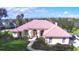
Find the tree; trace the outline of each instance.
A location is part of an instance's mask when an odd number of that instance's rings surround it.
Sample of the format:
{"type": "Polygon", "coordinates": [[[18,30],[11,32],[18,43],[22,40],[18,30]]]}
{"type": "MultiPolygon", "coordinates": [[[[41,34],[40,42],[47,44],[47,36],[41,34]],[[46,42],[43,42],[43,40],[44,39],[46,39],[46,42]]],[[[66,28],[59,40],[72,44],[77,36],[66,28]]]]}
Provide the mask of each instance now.
{"type": "Polygon", "coordinates": [[[8,15],[7,14],[7,10],[3,8],[0,8],[0,21],[2,17],[7,17],[8,15]]]}
{"type": "Polygon", "coordinates": [[[71,32],[74,26],[74,20],[73,19],[65,18],[59,18],[61,19],[57,20],[59,26],[69,31],[70,32],[71,32]]]}
{"type": "Polygon", "coordinates": [[[23,24],[22,19],[23,21],[24,14],[19,14],[21,15],[17,15],[16,18],[16,22],[17,26],[19,26],[23,24]]]}
{"type": "Polygon", "coordinates": [[[24,15],[25,14],[20,14],[20,15],[23,20],[24,15]]]}

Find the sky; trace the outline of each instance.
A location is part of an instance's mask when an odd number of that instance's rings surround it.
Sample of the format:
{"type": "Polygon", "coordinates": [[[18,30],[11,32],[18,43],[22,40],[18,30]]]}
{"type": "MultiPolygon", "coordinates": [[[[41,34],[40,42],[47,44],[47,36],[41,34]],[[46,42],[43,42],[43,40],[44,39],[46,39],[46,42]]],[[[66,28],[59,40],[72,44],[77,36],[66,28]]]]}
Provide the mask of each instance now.
{"type": "MultiPolygon", "coordinates": [[[[47,17],[45,18],[52,17],[66,17],[79,18],[79,7],[4,7],[7,11],[8,15],[9,16],[5,18],[8,19],[6,18],[11,19],[15,19],[17,15],[23,13],[24,14],[24,18],[43,18],[47,17]]],[[[4,16],[3,19],[5,19],[4,16]]]]}

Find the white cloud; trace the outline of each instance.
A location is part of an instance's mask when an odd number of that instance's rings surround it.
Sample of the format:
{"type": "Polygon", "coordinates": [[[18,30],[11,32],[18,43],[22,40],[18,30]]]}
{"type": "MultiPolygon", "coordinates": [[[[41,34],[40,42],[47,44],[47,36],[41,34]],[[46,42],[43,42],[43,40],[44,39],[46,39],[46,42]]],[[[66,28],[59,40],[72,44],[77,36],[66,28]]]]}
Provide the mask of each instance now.
{"type": "Polygon", "coordinates": [[[61,14],[59,14],[58,17],[61,17],[61,14]]]}
{"type": "Polygon", "coordinates": [[[67,11],[65,11],[62,13],[59,12],[59,13],[47,10],[48,9],[40,8],[42,9],[35,7],[15,7],[13,8],[9,7],[7,8],[6,6],[6,8],[8,12],[8,18],[16,18],[16,15],[22,13],[24,14],[25,18],[28,17],[78,17],[79,19],[79,15],[75,14],[72,14],[67,11]]]}
{"type": "Polygon", "coordinates": [[[21,13],[25,14],[23,15],[27,14],[33,10],[35,8],[29,7],[6,7],[8,13],[8,17],[6,18],[15,18],[16,16],[17,15],[21,13]]]}
{"type": "Polygon", "coordinates": [[[75,18],[79,18],[79,14],[71,14],[67,11],[66,10],[63,14],[59,14],[58,17],[68,17],[75,18]]]}
{"type": "Polygon", "coordinates": [[[66,11],[65,10],[64,15],[67,15],[68,13],[68,11],[66,11]]]}

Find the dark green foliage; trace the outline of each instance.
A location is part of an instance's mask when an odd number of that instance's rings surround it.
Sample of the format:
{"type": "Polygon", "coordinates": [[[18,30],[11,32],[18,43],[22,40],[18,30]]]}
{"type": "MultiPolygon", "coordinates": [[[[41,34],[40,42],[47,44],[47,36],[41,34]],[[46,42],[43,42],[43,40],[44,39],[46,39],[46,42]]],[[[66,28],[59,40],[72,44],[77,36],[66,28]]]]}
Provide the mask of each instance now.
{"type": "Polygon", "coordinates": [[[10,41],[13,37],[12,38],[12,33],[10,32],[0,32],[0,38],[6,41],[10,39],[10,41]]]}
{"type": "Polygon", "coordinates": [[[51,50],[56,51],[73,51],[75,47],[73,46],[68,45],[64,45],[57,43],[59,44],[53,45],[50,47],[49,48],[50,51],[53,51],[51,50]]]}
{"type": "Polygon", "coordinates": [[[4,33],[0,32],[0,38],[4,35],[2,34],[4,33]]]}
{"type": "Polygon", "coordinates": [[[76,19],[72,18],[49,18],[48,20],[51,22],[57,22],[58,24],[58,26],[62,27],[64,29],[69,30],[70,33],[75,26],[76,29],[75,22],[76,24],[76,19]]]}
{"type": "Polygon", "coordinates": [[[74,26],[74,22],[71,18],[71,20],[67,19],[61,19],[56,21],[60,24],[58,25],[64,29],[69,30],[70,30],[71,33],[71,31],[74,26]]]}
{"type": "Polygon", "coordinates": [[[21,15],[17,15],[16,18],[16,22],[17,26],[19,26],[23,24],[23,20],[24,14],[19,14],[21,15]]]}
{"type": "Polygon", "coordinates": [[[35,40],[37,40],[33,45],[32,47],[36,49],[44,50],[48,48],[48,46],[45,42],[45,39],[41,37],[42,38],[38,38],[35,40]]]}
{"type": "Polygon", "coordinates": [[[42,38],[37,38],[36,40],[38,43],[45,44],[45,39],[41,37],[42,38]]]}
{"type": "Polygon", "coordinates": [[[28,49],[26,48],[28,43],[28,42],[24,40],[19,40],[21,39],[17,40],[13,40],[5,42],[4,40],[0,40],[0,51],[24,51],[28,49]]]}
{"type": "Polygon", "coordinates": [[[2,17],[7,17],[8,15],[7,14],[7,10],[3,8],[0,8],[0,21],[2,17]]]}

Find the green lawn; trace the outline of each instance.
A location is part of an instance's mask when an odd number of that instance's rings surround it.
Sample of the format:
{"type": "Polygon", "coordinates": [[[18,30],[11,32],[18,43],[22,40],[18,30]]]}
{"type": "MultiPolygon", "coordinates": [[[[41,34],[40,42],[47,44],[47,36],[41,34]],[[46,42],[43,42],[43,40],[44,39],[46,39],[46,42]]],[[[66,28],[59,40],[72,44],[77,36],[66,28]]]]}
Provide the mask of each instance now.
{"type": "Polygon", "coordinates": [[[0,40],[0,51],[26,51],[28,49],[26,48],[28,43],[26,40],[21,40],[17,39],[19,40],[10,40],[8,41],[0,40]]]}
{"type": "MultiPolygon", "coordinates": [[[[5,40],[0,40],[0,51],[30,51],[25,47],[27,47],[28,41],[19,39],[17,40],[16,40],[12,39],[14,40],[3,41],[5,40]]],[[[33,48],[38,49],[40,49],[50,51],[58,51],[56,50],[60,51],[79,51],[79,48],[74,48],[70,46],[61,45],[59,44],[60,45],[51,46],[51,47],[44,43],[44,41],[40,40],[43,38],[40,38],[38,42],[36,41],[37,42],[33,44],[33,48]],[[72,49],[73,49],[74,50],[72,50],[72,49]]]]}
{"type": "Polygon", "coordinates": [[[75,30],[77,31],[72,31],[74,32],[70,34],[76,35],[79,35],[79,29],[75,30]]]}

